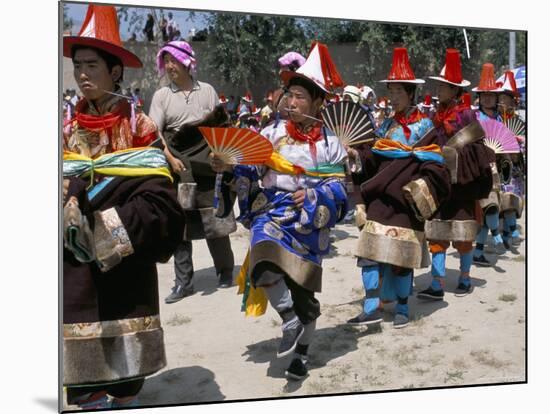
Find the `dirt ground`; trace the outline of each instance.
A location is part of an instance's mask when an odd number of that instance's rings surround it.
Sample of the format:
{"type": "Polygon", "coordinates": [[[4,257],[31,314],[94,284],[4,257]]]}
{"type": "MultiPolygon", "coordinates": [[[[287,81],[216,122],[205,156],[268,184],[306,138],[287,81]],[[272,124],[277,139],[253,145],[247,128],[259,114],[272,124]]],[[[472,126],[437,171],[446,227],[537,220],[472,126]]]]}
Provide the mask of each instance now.
{"type": "MultiPolygon", "coordinates": [[[[173,283],[173,263],[159,264],[161,311],[168,365],[160,372],[148,378],[140,395],[142,406],[326,394],[410,388],[515,382],[525,381],[525,242],[516,250],[501,256],[487,253],[488,260],[497,261],[493,267],[472,267],[473,292],[465,297],[454,297],[453,291],[457,284],[459,263],[457,252],[450,248],[447,263],[446,295],[442,302],[427,302],[410,297],[411,323],[404,329],[394,329],[392,325],[392,304],[385,308],[385,319],[379,330],[346,326],[345,321],[360,312],[364,295],[359,269],[352,254],[359,232],[353,225],[340,224],[332,232],[332,248],[330,256],[324,260],[323,292],[317,296],[321,304],[322,316],[318,319],[316,335],[310,349],[309,377],[299,382],[286,380],[284,374],[291,357],[275,359],[281,331],[279,317],[271,307],[261,318],[247,317],[240,311],[242,295],[237,295],[237,287],[219,289],[213,265],[205,241],[194,242],[195,294],[174,304],[166,305],[163,298],[169,293],[173,283]]],[[[240,226],[231,237],[236,264],[242,263],[248,246],[248,232],[240,226]]],[[[414,287],[415,294],[429,285],[430,276],[428,268],[415,272],[414,287]]]]}

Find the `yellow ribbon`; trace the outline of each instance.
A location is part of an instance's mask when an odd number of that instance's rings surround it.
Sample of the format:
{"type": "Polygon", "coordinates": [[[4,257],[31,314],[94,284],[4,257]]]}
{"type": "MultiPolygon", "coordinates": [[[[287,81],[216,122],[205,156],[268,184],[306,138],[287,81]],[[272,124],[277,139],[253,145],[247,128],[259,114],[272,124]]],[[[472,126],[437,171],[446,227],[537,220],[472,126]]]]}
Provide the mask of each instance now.
{"type": "MultiPolygon", "coordinates": [[[[263,315],[267,309],[267,297],[264,292],[263,288],[254,288],[250,283],[245,306],[245,316],[253,316],[257,317],[263,315]]],[[[238,287],[238,294],[244,294],[246,289],[247,273],[248,273],[249,265],[250,250],[249,249],[236,280],[238,287]]]]}
{"type": "Polygon", "coordinates": [[[274,170],[281,173],[291,175],[306,175],[319,178],[334,177],[344,178],[346,173],[340,172],[325,172],[313,170],[306,170],[302,167],[294,164],[289,161],[283,157],[279,152],[273,151],[270,158],[266,161],[265,165],[274,170]]]}

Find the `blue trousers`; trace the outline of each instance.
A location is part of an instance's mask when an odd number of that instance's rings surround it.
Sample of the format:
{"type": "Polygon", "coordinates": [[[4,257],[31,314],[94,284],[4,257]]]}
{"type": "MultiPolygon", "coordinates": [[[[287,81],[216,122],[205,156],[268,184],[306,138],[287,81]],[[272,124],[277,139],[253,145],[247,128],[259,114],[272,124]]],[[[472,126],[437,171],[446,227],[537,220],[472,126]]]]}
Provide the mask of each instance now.
{"type": "Polygon", "coordinates": [[[503,216],[504,220],[503,231],[503,239],[507,241],[511,237],[516,238],[520,236],[519,231],[517,228],[517,220],[515,212],[511,210],[504,212],[503,216]]]}
{"type": "MultiPolygon", "coordinates": [[[[432,278],[431,287],[435,290],[441,290],[442,288],[440,278],[444,278],[446,273],[446,251],[441,251],[443,252],[432,253],[432,266],[431,270],[432,278]]],[[[460,253],[460,268],[461,276],[464,274],[469,274],[473,259],[473,251],[470,251],[466,253],[460,253]]]]}
{"type": "Polygon", "coordinates": [[[484,246],[487,240],[489,230],[491,230],[495,243],[496,244],[503,243],[502,237],[499,231],[499,216],[498,212],[496,213],[486,214],[485,216],[484,223],[479,232],[476,239],[476,246],[474,252],[474,257],[479,257],[483,254],[484,246]]]}

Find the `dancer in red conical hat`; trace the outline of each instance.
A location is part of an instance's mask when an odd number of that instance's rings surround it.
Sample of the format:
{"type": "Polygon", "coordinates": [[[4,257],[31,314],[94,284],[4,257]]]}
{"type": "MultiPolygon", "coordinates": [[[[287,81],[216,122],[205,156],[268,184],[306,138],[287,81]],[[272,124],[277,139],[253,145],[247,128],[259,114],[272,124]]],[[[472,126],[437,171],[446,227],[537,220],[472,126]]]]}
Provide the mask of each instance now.
{"type": "Polygon", "coordinates": [[[361,186],[361,192],[366,218],[362,226],[356,252],[366,294],[362,312],[347,322],[353,325],[379,324],[382,320],[380,309],[382,301],[397,301],[393,324],[394,328],[404,328],[409,322],[408,298],[411,292],[413,269],[426,267],[425,255],[424,221],[433,215],[441,203],[446,200],[450,187],[450,179],[434,135],[432,122],[414,106],[416,86],[425,81],[415,77],[405,48],[395,48],[392,65],[388,78],[382,81],[387,84],[395,116],[385,120],[375,133],[381,138],[375,142],[373,147],[364,146],[356,153],[350,150],[350,156],[355,159],[359,158],[362,169],[353,175],[354,183],[361,186]],[[382,287],[378,284],[382,277],[382,287]]]}
{"type": "Polygon", "coordinates": [[[63,37],[63,55],[72,59],[75,79],[84,97],[77,103],[74,116],[65,129],[63,220],[63,383],[67,388],[67,403],[86,410],[137,406],[137,397],[146,377],[162,369],[166,364],[163,336],[159,313],[156,262],[166,260],[173,252],[182,235],[183,215],[172,186],[168,164],[161,149],[148,147],[156,138],[156,127],[152,120],[141,112],[136,114],[119,87],[125,66],[141,68],[140,59],[121,45],[115,8],[111,6],[90,5],[78,36],[63,37]]]}
{"type": "Polygon", "coordinates": [[[434,217],[427,221],[425,225],[426,237],[429,242],[432,259],[431,274],[433,279],[427,288],[418,293],[419,298],[427,300],[442,300],[444,296],[444,282],[446,274],[446,252],[451,243],[460,254],[460,278],[455,293],[459,297],[471,292],[470,270],[472,262],[473,248],[472,244],[477,232],[476,209],[477,200],[486,196],[490,190],[491,172],[489,165],[491,151],[486,148],[483,142],[483,132],[469,104],[463,104],[464,88],[471,83],[463,78],[459,51],[455,49],[447,49],[443,68],[439,76],[430,76],[435,82],[439,104],[433,120],[446,163],[451,175],[452,183],[450,199],[442,205],[434,217]],[[457,144],[457,134],[464,134],[465,140],[457,144]]]}
{"type": "MultiPolygon", "coordinates": [[[[481,207],[483,211],[483,216],[482,225],[476,239],[476,246],[474,253],[473,261],[476,265],[483,266],[490,266],[491,264],[483,254],[489,231],[491,232],[495,245],[496,252],[500,255],[504,254],[506,250],[499,227],[499,215],[500,203],[499,199],[500,187],[500,180],[498,172],[497,160],[495,155],[493,155],[493,161],[491,165],[493,170],[493,188],[488,197],[484,198],[479,201],[481,207]]],[[[498,111],[498,96],[502,89],[496,83],[494,72],[494,65],[490,63],[484,63],[482,66],[479,84],[471,91],[477,93],[479,98],[479,109],[475,112],[479,121],[493,120],[502,122],[502,118],[498,111]]]]}
{"type": "MultiPolygon", "coordinates": [[[[525,131],[522,136],[516,136],[522,152],[513,154],[509,154],[503,162],[498,164],[504,168],[500,168],[502,180],[501,185],[500,216],[503,220],[503,242],[506,248],[510,249],[521,244],[519,229],[517,227],[517,220],[522,214],[524,202],[525,171],[524,152],[525,131]]],[[[519,100],[519,96],[513,71],[505,71],[503,85],[497,85],[503,90],[499,95],[499,109],[504,122],[510,122],[517,121],[521,126],[522,122],[515,110],[516,106],[519,100]]]]}

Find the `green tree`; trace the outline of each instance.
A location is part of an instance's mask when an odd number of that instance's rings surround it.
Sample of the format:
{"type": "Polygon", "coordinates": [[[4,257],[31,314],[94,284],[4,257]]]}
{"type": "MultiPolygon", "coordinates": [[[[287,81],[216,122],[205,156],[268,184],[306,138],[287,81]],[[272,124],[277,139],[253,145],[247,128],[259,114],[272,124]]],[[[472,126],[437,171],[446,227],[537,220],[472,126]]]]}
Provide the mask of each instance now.
{"type": "Polygon", "coordinates": [[[209,13],[206,19],[208,26],[208,53],[205,57],[205,64],[208,69],[219,76],[223,80],[232,84],[242,85],[249,91],[254,84],[260,83],[266,77],[272,76],[275,82],[277,71],[276,63],[281,54],[287,51],[294,50],[304,54],[307,46],[303,30],[297,19],[290,17],[248,15],[229,13],[209,13]]]}
{"type": "Polygon", "coordinates": [[[68,7],[70,7],[66,4],[63,4],[63,31],[66,32],[70,32],[72,29],[73,25],[73,21],[72,19],[68,17],[68,7]]]}

